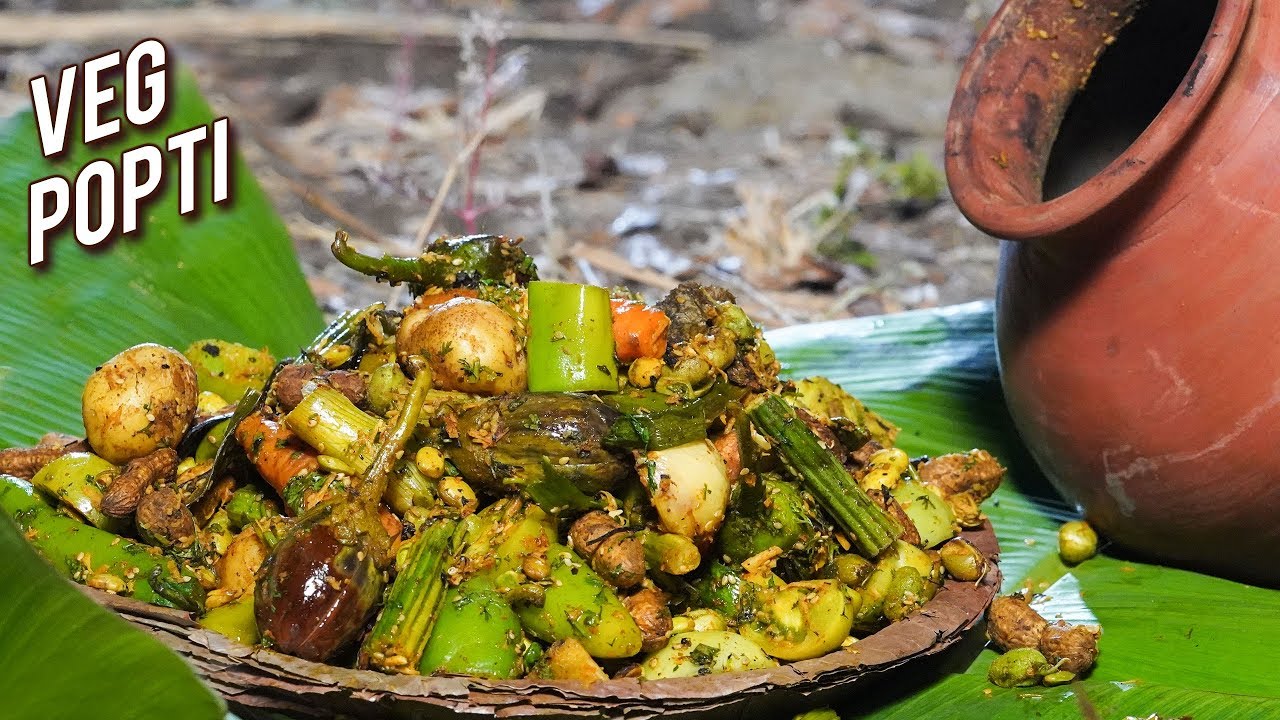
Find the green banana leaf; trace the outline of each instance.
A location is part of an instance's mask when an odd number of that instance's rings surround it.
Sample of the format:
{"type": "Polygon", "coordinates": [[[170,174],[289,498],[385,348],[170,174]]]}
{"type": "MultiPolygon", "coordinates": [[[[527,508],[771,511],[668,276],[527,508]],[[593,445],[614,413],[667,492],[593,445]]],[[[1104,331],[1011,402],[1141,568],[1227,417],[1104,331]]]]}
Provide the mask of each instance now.
{"type": "MultiPolygon", "coordinates": [[[[123,348],[148,340],[182,348],[195,339],[219,336],[287,354],[306,342],[321,326],[321,316],[307,288],[284,227],[243,163],[235,160],[232,201],[223,209],[204,201],[195,216],[178,216],[176,180],[145,212],[143,233],[90,250],[78,246],[68,230],[53,241],[50,266],[36,271],[27,265],[27,189],[30,183],[53,174],[71,176],[93,158],[117,160],[122,151],[146,142],[164,146],[163,138],[214,119],[189,73],[179,73],[166,120],[148,132],[129,132],[108,146],[74,146],[59,162],[47,162],[39,153],[34,122],[29,111],[0,122],[0,447],[28,444],[50,429],[81,434],[79,390],[93,368],[123,348]]],[[[226,708],[174,653],[82,595],[35,556],[8,517],[0,520],[0,717],[20,719],[89,716],[100,718],[222,718],[226,708]]],[[[174,160],[165,171],[173,178],[177,168],[174,160]]]]}
{"type": "Polygon", "coordinates": [[[996,654],[975,637],[938,660],[908,669],[838,709],[845,718],[1102,718],[1147,717],[1154,713],[1164,718],[1280,718],[1280,673],[1275,663],[1280,645],[1280,591],[1249,586],[1205,575],[1136,562],[1108,551],[1072,569],[1063,565],[1055,551],[1058,524],[1079,516],[1046,482],[1020,444],[1003,403],[995,361],[991,303],[980,302],[934,310],[797,327],[770,333],[770,340],[791,377],[826,375],[904,428],[899,443],[912,454],[934,454],[984,446],[1010,466],[1009,480],[983,508],[991,518],[1002,546],[1001,561],[1007,591],[1028,587],[1045,596],[1037,607],[1046,617],[1101,624],[1100,662],[1088,678],[1060,688],[1001,689],[986,682],[986,669],[996,654]]]}
{"type": "Polygon", "coordinates": [[[177,655],[77,591],[35,555],[8,516],[0,518],[0,601],[0,697],[4,698],[0,716],[17,720],[36,720],[82,716],[107,719],[179,718],[195,720],[215,720],[224,717],[225,707],[221,699],[209,692],[177,655]]]}
{"type": "Polygon", "coordinates": [[[117,163],[121,152],[148,142],[163,148],[167,136],[214,120],[190,73],[178,73],[166,121],[144,131],[127,130],[108,146],[87,147],[74,142],[65,156],[52,163],[41,157],[32,113],[25,111],[0,122],[0,333],[0,447],[29,444],[49,430],[82,434],[78,397],[84,380],[93,368],[128,346],[149,340],[183,349],[193,340],[214,337],[270,348],[278,355],[292,353],[312,337],[322,319],[305,283],[285,228],[245,165],[237,159],[232,169],[232,198],[221,207],[208,203],[208,165],[199,166],[204,194],[196,213],[183,217],[177,213],[177,157],[168,157],[163,195],[141,212],[141,232],[88,248],[76,244],[69,226],[49,243],[50,259],[38,269],[29,267],[27,188],[33,181],[57,174],[70,178],[92,159],[105,158],[117,163]]]}

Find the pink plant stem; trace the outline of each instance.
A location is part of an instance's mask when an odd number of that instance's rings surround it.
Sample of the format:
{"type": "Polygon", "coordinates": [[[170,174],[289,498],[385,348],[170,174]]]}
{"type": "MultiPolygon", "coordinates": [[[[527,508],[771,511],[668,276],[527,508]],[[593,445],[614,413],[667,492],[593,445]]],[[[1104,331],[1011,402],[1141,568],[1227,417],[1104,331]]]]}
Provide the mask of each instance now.
{"type": "Polygon", "coordinates": [[[407,34],[402,37],[399,52],[400,57],[395,76],[395,87],[396,91],[393,112],[393,124],[389,132],[389,141],[398,142],[404,138],[402,126],[408,111],[408,97],[412,89],[413,71],[412,63],[415,44],[415,38],[407,34]]]}
{"type": "MultiPolygon", "coordinates": [[[[475,183],[479,170],[482,149],[484,145],[483,140],[470,155],[465,177],[463,207],[456,213],[463,223],[467,234],[475,234],[478,229],[478,220],[485,210],[475,206],[475,183]]],[[[489,44],[487,48],[482,91],[482,101],[477,116],[477,127],[471,129],[474,134],[484,132],[487,124],[487,115],[493,100],[493,85],[492,80],[496,70],[498,51],[496,44],[489,44]]]]}

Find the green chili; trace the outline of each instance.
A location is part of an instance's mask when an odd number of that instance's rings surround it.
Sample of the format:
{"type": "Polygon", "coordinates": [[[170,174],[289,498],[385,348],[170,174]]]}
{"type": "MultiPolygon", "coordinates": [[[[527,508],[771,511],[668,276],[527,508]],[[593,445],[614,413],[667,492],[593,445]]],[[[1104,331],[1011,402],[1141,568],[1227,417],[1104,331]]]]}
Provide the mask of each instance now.
{"type": "Polygon", "coordinates": [[[400,413],[385,434],[364,475],[364,482],[360,488],[360,500],[371,512],[376,510],[394,473],[394,466],[403,454],[405,446],[416,428],[425,395],[429,391],[431,379],[429,373],[420,373],[413,383],[400,413]]]}
{"type": "Polygon", "coordinates": [[[385,309],[385,303],[378,302],[363,308],[349,310],[341,314],[314,338],[301,352],[302,359],[329,370],[337,369],[351,365],[368,342],[370,334],[369,322],[385,309]]]}
{"type": "Polygon", "coordinates": [[[538,277],[532,258],[519,246],[519,241],[500,236],[477,235],[454,238],[441,238],[431,243],[420,257],[366,256],[350,247],[348,234],[339,230],[331,247],[334,257],[349,268],[391,284],[408,283],[414,295],[420,295],[429,288],[475,287],[485,282],[503,285],[519,285],[538,277]]]}
{"type": "Polygon", "coordinates": [[[604,403],[622,413],[622,417],[613,423],[604,441],[605,446],[630,450],[662,450],[705,438],[707,426],[727,410],[730,404],[739,400],[745,395],[746,390],[721,379],[711,385],[704,394],[696,398],[673,402],[671,396],[650,390],[622,392],[600,398],[604,403]]]}
{"type": "Polygon", "coordinates": [[[8,475],[0,475],[0,510],[12,518],[23,535],[59,574],[81,583],[110,589],[118,594],[149,603],[197,611],[203,607],[203,590],[197,581],[181,574],[173,559],[164,556],[159,550],[91,526],[59,512],[37,495],[31,483],[8,475]]]}

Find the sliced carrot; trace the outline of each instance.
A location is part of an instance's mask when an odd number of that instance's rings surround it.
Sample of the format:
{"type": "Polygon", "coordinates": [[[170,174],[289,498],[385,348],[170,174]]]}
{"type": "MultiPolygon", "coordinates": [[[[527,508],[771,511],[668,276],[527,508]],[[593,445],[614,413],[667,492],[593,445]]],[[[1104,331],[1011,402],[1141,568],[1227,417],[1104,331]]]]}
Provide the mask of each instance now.
{"type": "MultiPolygon", "coordinates": [[[[319,470],[317,453],[303,442],[286,426],[266,416],[260,411],[248,415],[237,428],[236,438],[264,480],[279,493],[283,494],[285,488],[294,477],[319,470]]],[[[401,520],[386,506],[380,504],[378,510],[379,522],[390,538],[398,542],[403,528],[401,520]]],[[[330,491],[327,485],[304,499],[304,508],[311,508],[329,496],[330,491]]]]}
{"type": "Polygon", "coordinates": [[[300,475],[315,471],[319,468],[316,453],[304,443],[286,426],[266,416],[260,411],[248,415],[236,428],[236,438],[264,480],[279,493],[283,493],[290,480],[300,475]]]}
{"type": "Polygon", "coordinates": [[[611,302],[612,312],[612,325],[616,356],[621,363],[628,363],[640,358],[661,358],[665,352],[667,345],[667,331],[671,320],[659,309],[637,302],[614,298],[611,302]]]}
{"type": "Polygon", "coordinates": [[[378,510],[380,523],[389,536],[394,539],[399,538],[402,532],[403,526],[399,518],[385,505],[380,504],[378,510]]]}

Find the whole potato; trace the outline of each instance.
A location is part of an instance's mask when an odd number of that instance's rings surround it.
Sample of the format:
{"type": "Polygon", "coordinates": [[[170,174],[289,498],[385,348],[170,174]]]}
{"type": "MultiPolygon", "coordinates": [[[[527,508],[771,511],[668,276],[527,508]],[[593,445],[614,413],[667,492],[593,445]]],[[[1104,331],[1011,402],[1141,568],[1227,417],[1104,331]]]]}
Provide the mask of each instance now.
{"type": "Polygon", "coordinates": [[[198,389],[196,373],[187,359],[178,351],[161,345],[148,343],[131,347],[112,358],[90,375],[82,392],[82,415],[88,441],[97,454],[114,464],[122,464],[160,448],[176,446],[190,424],[196,410],[198,389]]]}
{"type": "Polygon", "coordinates": [[[407,311],[395,339],[400,356],[421,355],[429,361],[435,386],[439,389],[484,394],[497,394],[523,391],[527,386],[527,361],[517,322],[512,316],[493,303],[473,298],[459,297],[442,304],[407,311]]]}

